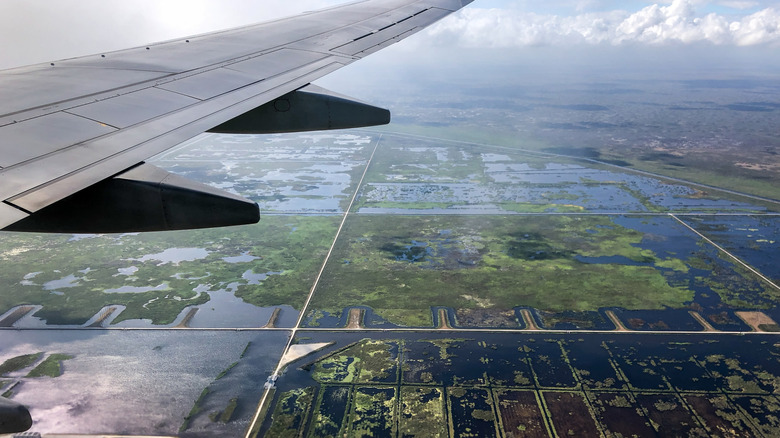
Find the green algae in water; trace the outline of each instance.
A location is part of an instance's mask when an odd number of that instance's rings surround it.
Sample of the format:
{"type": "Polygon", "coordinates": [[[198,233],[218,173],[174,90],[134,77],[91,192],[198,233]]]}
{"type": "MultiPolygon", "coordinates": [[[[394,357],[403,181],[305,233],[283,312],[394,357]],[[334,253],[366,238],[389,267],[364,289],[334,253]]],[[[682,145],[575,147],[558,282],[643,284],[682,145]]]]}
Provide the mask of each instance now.
{"type": "Polygon", "coordinates": [[[394,436],[396,431],[395,411],[394,407],[396,402],[396,389],[384,387],[357,387],[353,393],[354,405],[349,434],[350,436],[361,437],[394,436]]]}
{"type": "Polygon", "coordinates": [[[0,376],[5,376],[8,374],[21,370],[30,366],[42,357],[43,352],[38,352],[14,357],[6,360],[0,366],[0,376]]]}
{"type": "Polygon", "coordinates": [[[279,437],[298,437],[302,431],[306,424],[305,423],[313,401],[314,387],[307,387],[288,391],[280,394],[274,411],[272,415],[272,424],[268,432],[268,436],[279,437]]]}
{"type": "Polygon", "coordinates": [[[350,398],[351,387],[345,386],[332,386],[328,385],[323,387],[321,397],[313,418],[311,427],[313,436],[340,436],[339,432],[343,430],[350,398]]]}
{"type": "Polygon", "coordinates": [[[446,437],[447,425],[445,418],[445,408],[443,392],[441,388],[433,387],[401,386],[400,416],[400,435],[405,436],[434,437],[446,437]]]}
{"type": "Polygon", "coordinates": [[[51,378],[59,377],[62,373],[63,361],[71,359],[75,356],[64,354],[55,353],[50,355],[27,374],[27,377],[53,377],[51,378]]]}

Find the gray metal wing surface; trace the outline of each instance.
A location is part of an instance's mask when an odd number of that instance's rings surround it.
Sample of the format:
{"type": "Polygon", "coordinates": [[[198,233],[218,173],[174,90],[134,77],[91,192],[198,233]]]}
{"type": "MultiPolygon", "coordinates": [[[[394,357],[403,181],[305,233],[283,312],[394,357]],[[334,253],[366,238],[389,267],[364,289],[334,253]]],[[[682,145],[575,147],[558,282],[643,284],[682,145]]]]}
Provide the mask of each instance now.
{"type": "MultiPolygon", "coordinates": [[[[29,229],[47,231],[125,231],[131,229],[163,229],[221,225],[217,223],[176,225],[168,215],[169,205],[159,205],[161,218],[149,220],[163,225],[133,227],[131,222],[115,229],[93,224],[88,220],[72,228],[52,226],[66,215],[105,215],[111,223],[109,212],[82,210],[95,204],[93,196],[105,200],[132,190],[138,183],[151,184],[154,197],[168,189],[219,196],[218,191],[189,186],[142,161],[212,128],[229,124],[265,104],[302,89],[312,81],[409,36],[471,2],[473,0],[367,0],[260,24],[119,51],[0,71],[0,229],[26,229],[18,224],[32,223],[29,229]],[[73,204],[80,207],[57,208],[75,195],[82,198],[73,204]],[[102,181],[116,179],[114,186],[95,189],[102,181]]],[[[146,190],[141,197],[117,200],[116,204],[154,202],[146,190]]],[[[302,93],[295,102],[322,101],[322,94],[302,93]]],[[[205,202],[203,214],[220,204],[205,202]]],[[[223,194],[241,202],[246,200],[229,194],[223,194]]],[[[121,214],[138,214],[131,209],[121,214]]],[[[311,129],[322,129],[315,122],[311,129]]]]}

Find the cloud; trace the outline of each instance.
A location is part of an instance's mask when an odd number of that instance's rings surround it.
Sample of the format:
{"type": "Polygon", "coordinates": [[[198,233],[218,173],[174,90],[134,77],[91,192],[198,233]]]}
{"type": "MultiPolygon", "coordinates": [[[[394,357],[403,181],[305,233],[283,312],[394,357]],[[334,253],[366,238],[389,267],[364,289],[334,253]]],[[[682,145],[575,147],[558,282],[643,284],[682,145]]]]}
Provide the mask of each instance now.
{"type": "MultiPolygon", "coordinates": [[[[429,45],[487,48],[542,46],[567,47],[578,44],[628,46],[635,44],[651,45],[704,43],[725,46],[780,46],[780,10],[767,6],[767,0],[661,0],[648,6],[646,0],[551,0],[545,3],[534,0],[481,0],[473,3],[459,13],[426,30],[427,36],[404,41],[407,48],[429,45]],[[481,4],[495,5],[494,9],[480,8],[481,4]],[[715,13],[701,13],[698,8],[715,13]]],[[[0,68],[4,68],[114,50],[182,36],[247,24],[343,3],[348,0],[230,0],[226,3],[213,0],[80,0],[73,2],[42,0],[1,0],[0,5],[0,40],[3,46],[0,68]]]]}
{"type": "MultiPolygon", "coordinates": [[[[690,0],[675,0],[667,5],[653,4],[633,13],[622,10],[586,13],[569,16],[541,14],[516,10],[467,8],[457,15],[434,26],[428,32],[429,36],[441,43],[454,41],[461,46],[474,47],[505,47],[551,45],[566,45],[574,43],[621,45],[634,44],[660,45],[673,43],[682,44],[707,43],[717,45],[750,46],[759,45],[780,45],[780,11],[773,8],[767,8],[735,19],[714,13],[698,14],[695,7],[698,2],[690,0]]],[[[746,6],[749,2],[731,2],[746,6]]]]}

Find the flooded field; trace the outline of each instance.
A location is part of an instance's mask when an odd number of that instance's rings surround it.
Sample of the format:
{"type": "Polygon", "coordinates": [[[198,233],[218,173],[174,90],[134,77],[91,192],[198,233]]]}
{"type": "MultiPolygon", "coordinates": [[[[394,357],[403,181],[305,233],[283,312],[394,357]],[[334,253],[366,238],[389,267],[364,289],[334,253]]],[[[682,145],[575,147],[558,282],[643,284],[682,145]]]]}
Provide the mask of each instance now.
{"type": "Polygon", "coordinates": [[[601,166],[574,164],[561,157],[549,157],[536,153],[520,153],[509,150],[501,154],[482,152],[477,147],[459,146],[421,146],[419,141],[387,137],[382,141],[393,144],[379,149],[362,191],[358,213],[397,214],[403,209],[424,211],[428,214],[488,214],[566,212],[622,213],[641,212],[765,212],[767,207],[754,205],[736,197],[724,199],[722,195],[709,194],[697,188],[601,166]]]}
{"type": "Polygon", "coordinates": [[[336,214],[342,212],[357,184],[357,179],[363,170],[376,140],[376,136],[347,134],[249,136],[233,135],[217,135],[205,136],[192,147],[159,157],[154,163],[173,172],[244,196],[258,203],[262,212],[285,213],[305,213],[336,214]]]}
{"type": "Polygon", "coordinates": [[[739,216],[729,217],[711,216],[686,218],[689,224],[727,250],[749,264],[774,281],[780,283],[780,220],[774,217],[765,217],[760,216],[739,216]]]}
{"type": "Polygon", "coordinates": [[[520,335],[480,334],[479,339],[453,338],[446,334],[378,335],[361,339],[362,334],[303,332],[307,343],[336,340],[337,344],[324,352],[290,366],[276,392],[279,402],[266,426],[273,436],[292,434],[315,436],[327,429],[331,435],[388,435],[400,431],[405,436],[590,436],[621,434],[625,436],[773,436],[780,432],[780,426],[773,413],[777,403],[780,349],[767,336],[657,335],[520,335]],[[403,371],[387,373],[403,364],[403,371]],[[296,396],[295,404],[285,401],[296,396]],[[320,415],[302,415],[309,411],[320,415]]]}
{"type": "Polygon", "coordinates": [[[5,396],[28,405],[35,420],[35,431],[42,433],[77,433],[94,434],[112,431],[119,434],[152,435],[213,436],[223,433],[236,437],[251,419],[260,396],[262,383],[281,355],[287,338],[286,333],[136,331],[130,332],[83,330],[3,331],[0,344],[0,384],[5,396]],[[60,354],[57,372],[37,377],[30,371],[44,360],[60,354]],[[32,353],[42,353],[33,362],[20,367],[9,368],[5,366],[20,356],[32,353]],[[208,417],[226,409],[232,399],[238,400],[223,421],[212,422],[208,417]]]}
{"type": "Polygon", "coordinates": [[[128,235],[97,235],[73,237],[69,235],[33,235],[18,233],[0,234],[0,241],[8,250],[0,253],[4,265],[0,278],[4,286],[4,293],[0,295],[0,322],[4,313],[13,313],[14,306],[37,305],[42,306],[14,324],[18,327],[71,326],[91,325],[99,313],[114,309],[98,323],[138,327],[177,326],[191,309],[197,309],[190,321],[193,327],[261,327],[268,322],[274,309],[283,307],[278,323],[282,326],[293,326],[300,308],[335,231],[336,221],[333,217],[272,216],[264,218],[261,225],[208,230],[128,235]]]}

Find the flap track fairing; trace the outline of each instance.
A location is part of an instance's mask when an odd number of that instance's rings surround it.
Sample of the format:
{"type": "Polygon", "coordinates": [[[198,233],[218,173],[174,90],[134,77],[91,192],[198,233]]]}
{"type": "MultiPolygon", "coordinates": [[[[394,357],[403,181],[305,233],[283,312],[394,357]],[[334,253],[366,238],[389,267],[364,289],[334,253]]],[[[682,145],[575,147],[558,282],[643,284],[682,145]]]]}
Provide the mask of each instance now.
{"type": "Polygon", "coordinates": [[[213,128],[208,132],[236,134],[265,134],[353,128],[388,124],[390,120],[390,113],[388,109],[379,108],[310,84],[300,89],[291,92],[213,128]]]}
{"type": "Polygon", "coordinates": [[[144,163],[121,174],[103,181],[49,206],[5,228],[9,231],[53,232],[64,233],[108,233],[173,230],[227,226],[257,223],[259,219],[259,209],[257,204],[242,197],[173,174],[149,164],[144,163]]]}

